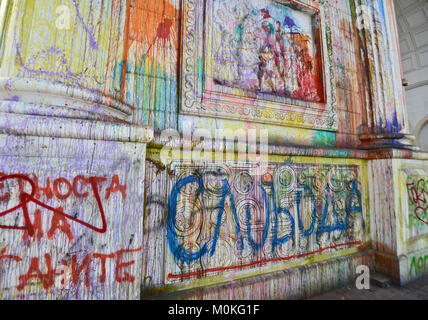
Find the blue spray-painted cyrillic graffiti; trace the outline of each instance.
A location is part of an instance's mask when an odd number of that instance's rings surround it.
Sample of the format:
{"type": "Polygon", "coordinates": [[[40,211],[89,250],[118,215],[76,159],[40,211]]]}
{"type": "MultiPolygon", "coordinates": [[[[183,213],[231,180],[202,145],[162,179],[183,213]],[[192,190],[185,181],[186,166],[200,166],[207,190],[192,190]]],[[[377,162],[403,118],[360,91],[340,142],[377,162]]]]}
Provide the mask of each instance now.
{"type": "Polygon", "coordinates": [[[313,206],[312,214],[312,218],[310,227],[306,230],[304,230],[304,227],[301,218],[301,204],[302,192],[301,190],[297,191],[297,200],[296,198],[297,205],[298,223],[300,232],[306,237],[308,237],[313,233],[315,225],[316,219],[316,206],[315,197],[311,189],[305,184],[303,185],[302,186],[304,191],[308,191],[310,193],[313,206]]]}
{"type": "Polygon", "coordinates": [[[249,243],[252,248],[252,249],[257,251],[261,249],[264,245],[268,235],[270,219],[270,210],[269,201],[266,190],[262,185],[261,187],[262,193],[265,204],[266,210],[266,216],[265,225],[263,229],[262,236],[260,243],[256,243],[253,238],[251,234],[251,222],[250,224],[251,219],[250,204],[247,204],[246,209],[246,224],[247,230],[246,234],[248,238],[249,243]]]}
{"type": "Polygon", "coordinates": [[[170,249],[174,254],[175,258],[180,261],[187,263],[191,263],[191,262],[199,259],[207,253],[207,243],[203,244],[200,250],[196,252],[189,252],[183,245],[179,243],[175,227],[176,216],[177,206],[177,199],[178,195],[183,188],[188,184],[197,183],[199,187],[197,193],[196,197],[203,194],[204,190],[202,181],[199,177],[195,176],[189,176],[178,181],[174,186],[171,192],[168,204],[167,229],[167,237],[170,249]]]}
{"type": "MultiPolygon", "coordinates": [[[[229,199],[230,207],[235,225],[235,236],[239,249],[244,250],[244,238],[237,213],[234,197],[229,183],[227,179],[222,180],[221,198],[217,207],[218,211],[210,249],[208,245],[208,241],[202,244],[197,252],[189,252],[178,240],[184,240],[178,236],[175,228],[177,207],[177,202],[181,189],[190,184],[197,184],[198,189],[194,196],[196,200],[204,195],[204,186],[201,176],[191,175],[176,182],[170,194],[168,205],[167,228],[167,237],[170,249],[176,260],[189,264],[194,261],[198,260],[207,254],[214,256],[220,234],[220,230],[225,212],[226,200],[229,199]]],[[[300,235],[307,238],[313,234],[318,220],[320,220],[316,233],[317,237],[322,234],[337,231],[344,231],[348,228],[350,215],[354,213],[361,214],[363,230],[365,229],[365,224],[362,209],[361,193],[358,189],[357,180],[353,180],[351,184],[349,195],[345,210],[346,214],[342,223],[332,200],[332,195],[328,182],[325,188],[325,202],[322,213],[321,220],[317,218],[317,211],[316,198],[310,187],[305,184],[300,184],[297,189],[296,194],[297,221],[300,235]],[[305,230],[302,220],[302,202],[304,194],[309,195],[312,206],[310,226],[305,230]],[[325,225],[331,204],[335,222],[334,225],[325,225]],[[356,206],[354,204],[355,196],[357,200],[356,206]]],[[[277,205],[274,185],[271,181],[269,185],[272,195],[269,199],[268,193],[263,185],[260,186],[266,214],[260,241],[256,242],[252,236],[251,219],[252,214],[250,203],[245,205],[245,236],[248,244],[254,252],[261,250],[265,244],[271,230],[272,240],[272,254],[278,245],[284,244],[295,236],[295,220],[290,211],[277,205]],[[278,225],[279,215],[284,215],[289,219],[291,228],[288,234],[278,238],[278,225]],[[273,215],[271,218],[271,207],[273,215]]]]}

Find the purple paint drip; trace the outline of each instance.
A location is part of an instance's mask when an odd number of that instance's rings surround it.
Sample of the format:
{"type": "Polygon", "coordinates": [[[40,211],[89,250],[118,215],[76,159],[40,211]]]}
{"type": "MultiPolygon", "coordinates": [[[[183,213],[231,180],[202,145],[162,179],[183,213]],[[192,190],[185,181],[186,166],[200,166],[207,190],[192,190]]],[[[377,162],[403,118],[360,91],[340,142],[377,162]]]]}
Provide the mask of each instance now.
{"type": "MultiPolygon", "coordinates": [[[[88,27],[83,20],[83,19],[80,14],[76,0],[73,0],[73,3],[75,7],[76,11],[77,17],[85,30],[89,36],[90,46],[95,50],[99,49],[98,48],[97,44],[93,35],[93,30],[88,27]]],[[[92,13],[92,7],[91,5],[90,12],[90,16],[92,13]]],[[[91,3],[92,5],[92,0],[91,3]]]]}
{"type": "Polygon", "coordinates": [[[5,101],[9,101],[18,102],[20,100],[18,96],[13,96],[13,97],[5,99],[5,101]]]}
{"type": "Polygon", "coordinates": [[[83,72],[76,74],[71,71],[68,65],[68,62],[65,56],[65,52],[59,48],[53,46],[47,49],[43,50],[32,56],[27,60],[34,65],[35,62],[39,61],[45,57],[51,55],[56,56],[64,67],[66,72],[61,71],[57,72],[53,71],[47,71],[40,69],[39,70],[33,69],[24,64],[20,51],[19,44],[16,44],[16,51],[18,62],[25,71],[32,75],[37,75],[41,76],[45,75],[51,78],[57,77],[61,78],[66,79],[79,87],[84,88],[84,87],[81,83],[81,81],[88,77],[83,72]]]}

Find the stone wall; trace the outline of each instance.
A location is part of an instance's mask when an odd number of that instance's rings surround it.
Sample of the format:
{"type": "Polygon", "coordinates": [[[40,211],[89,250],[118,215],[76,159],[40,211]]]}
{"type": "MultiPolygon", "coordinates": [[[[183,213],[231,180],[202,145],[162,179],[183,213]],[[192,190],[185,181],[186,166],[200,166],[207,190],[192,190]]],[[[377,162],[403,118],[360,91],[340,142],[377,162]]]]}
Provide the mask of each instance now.
{"type": "Polygon", "coordinates": [[[308,297],[355,279],[359,264],[384,273],[402,284],[426,272],[427,224],[425,212],[427,163],[428,155],[418,152],[409,133],[401,72],[394,8],[389,0],[316,1],[224,0],[150,0],[80,1],[2,0],[0,8],[0,294],[3,299],[102,299],[174,298],[259,299],[308,297]]]}

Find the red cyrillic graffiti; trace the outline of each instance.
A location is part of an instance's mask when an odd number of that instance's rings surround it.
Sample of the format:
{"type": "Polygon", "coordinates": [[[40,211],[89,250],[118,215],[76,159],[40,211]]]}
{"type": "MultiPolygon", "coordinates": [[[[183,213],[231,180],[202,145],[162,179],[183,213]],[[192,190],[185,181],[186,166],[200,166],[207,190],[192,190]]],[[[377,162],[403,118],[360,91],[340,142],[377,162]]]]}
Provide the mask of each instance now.
{"type": "Polygon", "coordinates": [[[54,235],[57,229],[61,231],[65,234],[66,234],[70,242],[73,240],[73,235],[71,231],[71,227],[64,215],[63,210],[61,207],[57,210],[60,210],[58,211],[63,213],[62,214],[57,213],[59,212],[54,212],[53,218],[52,219],[51,226],[48,232],[48,238],[51,239],[54,235]]]}
{"type": "Polygon", "coordinates": [[[106,199],[109,199],[110,195],[115,192],[121,192],[123,198],[125,199],[126,197],[126,185],[122,185],[119,183],[119,179],[118,175],[114,175],[112,178],[112,181],[110,186],[106,191],[106,199]]]}
{"type": "Polygon", "coordinates": [[[428,186],[427,182],[423,179],[419,179],[417,182],[411,181],[407,183],[407,189],[410,203],[414,208],[414,214],[416,218],[428,226],[428,221],[426,220],[427,216],[428,206],[428,190],[426,190],[427,186],[428,186]]]}
{"type": "Polygon", "coordinates": [[[0,252],[0,262],[1,264],[2,260],[13,260],[17,262],[19,262],[22,260],[19,256],[9,255],[11,254],[6,254],[6,252],[8,248],[8,246],[5,246],[0,252]]]}
{"type": "MultiPolygon", "coordinates": [[[[0,172],[0,192],[4,187],[6,181],[17,180],[19,188],[19,197],[20,202],[15,206],[0,213],[0,218],[22,209],[25,222],[23,226],[18,226],[0,225],[0,229],[5,229],[20,230],[24,231],[24,240],[28,240],[35,237],[39,240],[44,234],[41,225],[41,212],[38,208],[35,212],[34,222],[31,221],[28,210],[28,204],[32,203],[37,205],[52,212],[53,214],[51,226],[47,234],[50,240],[58,229],[67,235],[70,242],[74,239],[68,219],[99,233],[105,233],[107,229],[107,224],[99,190],[100,185],[108,179],[104,177],[92,177],[86,178],[81,175],[76,176],[71,182],[65,178],[61,177],[54,180],[52,186],[48,177],[46,180],[46,186],[40,189],[38,179],[35,174],[32,180],[28,175],[18,174],[5,175],[0,172]],[[43,194],[49,200],[54,196],[60,200],[66,200],[72,195],[81,198],[88,198],[91,190],[98,206],[102,223],[102,227],[97,227],[77,218],[65,213],[62,207],[55,208],[48,205],[40,200],[43,194]],[[29,184],[30,188],[30,192],[25,192],[24,182],[29,184]]],[[[106,190],[105,199],[109,199],[113,193],[120,193],[124,201],[126,198],[126,185],[120,184],[118,175],[114,175],[110,185],[106,190]]],[[[0,193],[0,201],[7,201],[11,198],[10,191],[3,194],[0,193]]]]}
{"type": "MultiPolygon", "coordinates": [[[[134,249],[122,249],[110,254],[103,254],[99,253],[87,254],[80,263],[77,260],[77,255],[73,255],[71,261],[71,267],[72,281],[74,285],[78,284],[81,276],[83,272],[85,287],[89,287],[91,279],[91,264],[94,259],[100,259],[101,267],[101,273],[98,279],[99,283],[105,283],[107,274],[105,263],[107,259],[115,259],[115,281],[119,283],[126,282],[130,282],[131,283],[135,281],[135,277],[126,272],[126,268],[128,268],[135,263],[135,260],[123,261],[123,255],[127,253],[138,253],[142,249],[141,247],[134,249]]],[[[55,276],[61,275],[61,273],[57,273],[55,268],[53,268],[50,253],[44,254],[46,269],[46,273],[41,272],[39,257],[32,257],[27,273],[19,276],[19,284],[16,288],[21,291],[26,287],[31,279],[38,279],[42,284],[45,291],[49,290],[55,284],[55,276]]],[[[23,259],[17,256],[4,255],[6,248],[1,251],[0,260],[3,258],[13,259],[19,263],[23,259]]],[[[67,266],[66,261],[63,259],[62,264],[67,266]]]]}
{"type": "Polygon", "coordinates": [[[105,268],[106,259],[114,259],[115,255],[113,253],[111,254],[98,254],[97,253],[93,254],[94,259],[95,258],[99,258],[100,259],[101,267],[101,274],[99,279],[100,283],[104,283],[106,279],[106,266],[105,268]]]}

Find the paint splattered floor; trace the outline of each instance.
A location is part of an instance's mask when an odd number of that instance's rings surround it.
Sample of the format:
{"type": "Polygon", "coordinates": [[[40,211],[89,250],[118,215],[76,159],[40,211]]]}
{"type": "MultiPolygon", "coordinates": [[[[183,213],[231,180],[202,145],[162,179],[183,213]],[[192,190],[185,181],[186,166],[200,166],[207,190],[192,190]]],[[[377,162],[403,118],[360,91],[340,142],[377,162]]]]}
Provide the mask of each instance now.
{"type": "Polygon", "coordinates": [[[387,288],[382,288],[372,284],[370,290],[358,290],[355,286],[351,284],[345,287],[331,291],[321,295],[313,297],[311,300],[428,300],[428,275],[427,275],[405,286],[401,287],[393,285],[387,288]]]}

